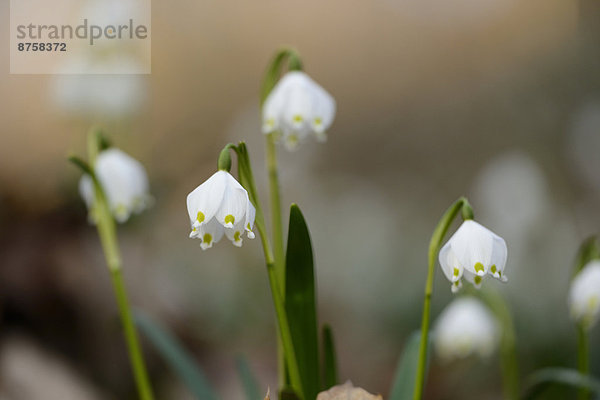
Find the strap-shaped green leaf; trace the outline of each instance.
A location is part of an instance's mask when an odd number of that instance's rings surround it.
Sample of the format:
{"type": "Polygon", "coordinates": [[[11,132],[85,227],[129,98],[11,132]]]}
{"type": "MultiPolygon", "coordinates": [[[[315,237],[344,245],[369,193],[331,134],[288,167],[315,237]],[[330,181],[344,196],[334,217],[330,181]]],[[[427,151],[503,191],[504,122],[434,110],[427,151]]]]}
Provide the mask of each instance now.
{"type": "Polygon", "coordinates": [[[324,366],[324,381],[323,390],[326,390],[334,386],[338,383],[337,366],[337,361],[334,340],[332,331],[329,325],[324,325],[322,332],[323,340],[324,366]]]}
{"type": "Polygon", "coordinates": [[[600,398],[600,381],[593,377],[584,375],[574,369],[562,368],[546,368],[534,372],[528,379],[522,400],[527,400],[536,398],[545,389],[551,384],[560,384],[587,389],[596,395],[596,399],[600,398]]]}
{"type": "Polygon", "coordinates": [[[320,379],[318,333],[313,255],[309,231],[303,216],[298,206],[293,203],[290,210],[289,231],[286,258],[286,295],[285,306],[287,314],[293,343],[297,359],[298,368],[301,378],[305,400],[315,399],[320,389],[320,379]]]}
{"type": "Polygon", "coordinates": [[[259,388],[259,384],[254,375],[245,357],[241,355],[236,358],[236,367],[241,380],[242,384],[247,400],[261,400],[261,392],[259,388]]]}
{"type": "Polygon", "coordinates": [[[168,364],[184,383],[190,391],[197,399],[204,400],[216,400],[218,399],[205,376],[198,366],[176,338],[165,328],[146,314],[139,312],[135,312],[135,321],[137,325],[143,333],[151,342],[168,364]]]}
{"type": "MultiPolygon", "coordinates": [[[[418,363],[421,335],[421,331],[415,331],[409,338],[406,343],[398,363],[392,388],[389,400],[399,400],[412,399],[415,387],[416,375],[416,371],[418,363]]],[[[426,363],[425,372],[425,377],[427,374],[428,362],[426,363]]]]}

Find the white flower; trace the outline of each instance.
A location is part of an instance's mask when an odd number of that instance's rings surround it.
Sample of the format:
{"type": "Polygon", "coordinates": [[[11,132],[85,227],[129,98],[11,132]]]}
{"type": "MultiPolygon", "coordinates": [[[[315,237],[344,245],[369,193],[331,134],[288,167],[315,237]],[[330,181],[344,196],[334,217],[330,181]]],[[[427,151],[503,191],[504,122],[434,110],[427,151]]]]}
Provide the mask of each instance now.
{"type": "MultiPolygon", "coordinates": [[[[142,164],[119,149],[111,148],[99,153],[94,166],[95,174],[105,193],[110,211],[118,222],[126,222],[132,213],[138,214],[151,205],[152,199],[149,193],[149,184],[146,172],[142,164]]],[[[93,222],[95,195],[94,186],[90,176],[84,175],[80,181],[79,187],[80,193],[90,212],[91,219],[93,222]]]]}
{"type": "Polygon", "coordinates": [[[587,328],[591,328],[597,322],[600,315],[600,260],[595,260],[588,263],[572,280],[569,295],[569,302],[572,318],[581,323],[587,328]]]}
{"type": "Polygon", "coordinates": [[[507,249],[505,241],[500,237],[473,220],[466,220],[442,248],[439,254],[439,261],[445,275],[452,283],[451,289],[455,293],[462,287],[461,277],[474,284],[476,288],[479,288],[484,277],[488,274],[503,281],[507,280],[504,272],[507,256],[507,249]]]}
{"type": "Polygon", "coordinates": [[[224,234],[239,248],[242,244],[242,233],[247,232],[247,238],[253,239],[255,235],[252,231],[255,217],[255,209],[249,199],[247,191],[242,187],[230,173],[220,170],[214,174],[206,181],[191,192],[187,197],[187,206],[192,230],[189,237],[201,239],[201,249],[207,249],[220,240],[224,234]]]}
{"type": "Polygon", "coordinates": [[[319,393],[316,400],[382,400],[382,395],[373,395],[369,393],[365,390],[358,387],[354,387],[351,381],[347,381],[346,383],[339,385],[333,387],[328,390],[319,393]]]}
{"type": "Polygon", "coordinates": [[[336,107],[335,101],[330,94],[306,74],[300,71],[290,71],[284,75],[273,89],[265,101],[263,109],[263,133],[268,134],[274,132],[282,134],[285,146],[290,150],[295,148],[297,144],[312,133],[321,141],[327,140],[325,132],[332,123],[335,115],[336,107]]]}
{"type": "Polygon", "coordinates": [[[441,313],[437,320],[433,338],[436,350],[439,356],[446,361],[463,358],[474,354],[484,357],[491,355],[497,346],[499,339],[499,327],[495,318],[481,302],[471,297],[463,297],[455,300],[441,313]]]}

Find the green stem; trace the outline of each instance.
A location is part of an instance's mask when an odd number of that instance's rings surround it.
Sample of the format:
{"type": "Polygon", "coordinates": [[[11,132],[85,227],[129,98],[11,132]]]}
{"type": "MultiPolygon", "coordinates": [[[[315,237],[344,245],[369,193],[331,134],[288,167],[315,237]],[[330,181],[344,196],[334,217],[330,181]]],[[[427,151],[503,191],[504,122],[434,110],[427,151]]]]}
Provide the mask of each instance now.
{"type": "Polygon", "coordinates": [[[95,189],[95,211],[97,228],[103,249],[107,265],[111,273],[112,282],[114,287],[118,307],[128,349],[130,361],[140,399],[145,400],[153,400],[153,395],[132,315],[121,271],[122,269],[120,251],[118,246],[115,222],[111,214],[103,189],[95,177],[93,177],[95,189]]]}
{"type": "Polygon", "coordinates": [[[281,388],[284,388],[286,384],[286,366],[290,379],[292,388],[296,394],[303,398],[301,379],[298,367],[285,307],[285,301],[283,295],[283,290],[275,268],[275,259],[266,230],[264,215],[260,203],[255,184],[249,157],[245,143],[240,142],[237,147],[233,148],[236,152],[238,157],[238,170],[241,183],[248,192],[250,198],[256,209],[255,225],[260,235],[261,241],[263,248],[272,295],[277,318],[278,346],[281,361],[280,366],[281,388]]]}
{"type": "MultiPolygon", "coordinates": [[[[275,133],[270,133],[266,139],[266,153],[269,184],[272,231],[272,237],[274,253],[274,263],[273,267],[276,281],[278,280],[283,302],[285,302],[285,257],[283,227],[281,207],[280,189],[278,177],[278,171],[275,133]]],[[[302,70],[302,63],[298,52],[290,48],[283,48],[276,53],[267,70],[261,87],[260,100],[261,108],[269,94],[277,83],[286,61],[289,70],[302,70]]],[[[287,364],[283,349],[283,345],[278,334],[278,368],[279,382],[281,387],[286,386],[289,380],[285,367],[287,364]]]]}
{"type": "Polygon", "coordinates": [[[282,294],[285,299],[285,257],[283,233],[283,227],[281,205],[280,190],[278,176],[278,170],[276,150],[276,146],[273,134],[269,134],[267,137],[266,153],[270,195],[271,216],[273,239],[274,262],[276,275],[280,286],[283,289],[282,294]]]}
{"type": "Polygon", "coordinates": [[[501,325],[502,332],[500,353],[504,396],[506,400],[517,400],[519,397],[519,372],[516,347],[516,337],[514,323],[508,306],[503,298],[495,291],[489,289],[485,291],[477,291],[477,294],[481,297],[488,307],[493,313],[501,325]]]}
{"type": "MultiPolygon", "coordinates": [[[[585,376],[589,376],[589,340],[587,332],[584,325],[580,323],[577,327],[578,333],[578,369],[581,374],[585,376]]],[[[588,400],[590,396],[589,389],[582,387],[579,392],[578,399],[581,400],[588,400]]]]}
{"type": "Polygon", "coordinates": [[[419,351],[419,359],[416,374],[413,400],[421,400],[424,388],[425,372],[427,358],[427,353],[430,315],[431,297],[432,297],[436,258],[445,235],[458,212],[462,210],[464,215],[472,217],[469,204],[465,197],[461,197],[452,205],[448,208],[438,223],[431,238],[428,253],[428,273],[425,288],[423,311],[421,329],[421,337],[419,351]]]}
{"type": "Polygon", "coordinates": [[[298,395],[300,399],[304,399],[302,388],[301,377],[297,365],[297,361],[291,335],[283,298],[282,292],[276,272],[273,254],[265,232],[264,221],[255,223],[260,234],[266,261],[267,270],[273,299],[278,323],[279,342],[282,346],[284,358],[287,368],[293,390],[298,395]]]}

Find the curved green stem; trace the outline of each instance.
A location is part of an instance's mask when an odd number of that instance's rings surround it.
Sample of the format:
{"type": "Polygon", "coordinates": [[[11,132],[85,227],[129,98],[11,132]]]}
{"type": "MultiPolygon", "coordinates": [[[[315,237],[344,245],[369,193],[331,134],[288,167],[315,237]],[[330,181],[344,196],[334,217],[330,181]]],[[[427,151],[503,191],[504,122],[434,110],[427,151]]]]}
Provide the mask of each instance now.
{"type": "Polygon", "coordinates": [[[255,224],[260,236],[265,258],[269,281],[278,323],[278,345],[282,351],[278,352],[281,356],[280,361],[280,374],[283,370],[283,377],[280,375],[282,389],[285,385],[285,379],[286,365],[293,391],[302,399],[304,399],[301,378],[297,364],[297,360],[285,308],[285,301],[283,293],[283,288],[276,270],[276,260],[267,235],[264,217],[257,192],[248,153],[244,142],[238,144],[234,149],[238,156],[238,169],[240,181],[242,185],[248,192],[250,198],[256,209],[256,213],[255,224]]]}
{"type": "MultiPolygon", "coordinates": [[[[285,301],[285,256],[283,226],[281,205],[280,188],[278,176],[278,171],[276,141],[275,134],[271,133],[266,136],[266,158],[269,182],[273,250],[274,260],[273,272],[281,290],[281,295],[284,303],[285,301]]],[[[297,51],[291,48],[283,48],[277,52],[267,70],[261,87],[260,100],[261,109],[266,99],[278,81],[286,61],[289,70],[302,70],[302,63],[300,57],[297,51]]],[[[284,386],[288,383],[287,374],[285,368],[287,364],[281,341],[278,341],[278,371],[280,386],[284,386]]]]}
{"type": "MultiPolygon", "coordinates": [[[[95,176],[92,167],[89,171],[94,184],[95,193],[94,214],[96,224],[108,268],[110,272],[125,338],[128,349],[129,356],[140,400],[153,400],[153,395],[135,325],[133,321],[131,309],[122,276],[122,265],[120,251],[117,239],[116,225],[108,204],[103,188],[95,176]]],[[[90,161],[93,165],[100,148],[100,134],[91,132],[88,143],[88,150],[90,161]]]]}
{"type": "Polygon", "coordinates": [[[431,237],[428,254],[428,272],[425,289],[421,329],[421,337],[419,351],[419,359],[416,374],[413,400],[420,400],[422,397],[424,386],[426,362],[427,362],[427,353],[430,315],[431,297],[432,297],[436,258],[445,235],[459,211],[462,211],[464,217],[472,218],[472,210],[466,198],[461,197],[452,205],[448,208],[438,223],[431,237]]]}
{"type": "MultiPolygon", "coordinates": [[[[581,323],[577,325],[578,335],[578,371],[584,376],[589,376],[589,340],[587,331],[585,327],[581,323]]],[[[579,389],[578,400],[588,400],[590,396],[590,392],[588,388],[583,387],[579,389]]]]}
{"type": "Polygon", "coordinates": [[[101,241],[107,264],[110,271],[115,294],[129,354],[130,359],[140,399],[145,400],[153,400],[153,395],[136,329],[133,320],[125,286],[122,277],[121,258],[116,236],[116,229],[114,220],[111,215],[106,202],[100,188],[96,185],[96,198],[95,207],[97,228],[101,241]]]}

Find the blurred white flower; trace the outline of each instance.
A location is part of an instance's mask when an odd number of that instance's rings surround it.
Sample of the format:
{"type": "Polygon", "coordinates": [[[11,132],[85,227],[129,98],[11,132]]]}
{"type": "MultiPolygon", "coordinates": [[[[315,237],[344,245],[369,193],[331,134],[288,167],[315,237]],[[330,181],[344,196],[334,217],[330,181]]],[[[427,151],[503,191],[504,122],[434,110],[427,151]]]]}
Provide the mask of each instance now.
{"type": "Polygon", "coordinates": [[[316,400],[382,400],[382,395],[374,395],[369,393],[365,390],[358,387],[354,387],[350,380],[345,383],[333,387],[326,391],[319,393],[316,400]]]}
{"type": "Polygon", "coordinates": [[[487,308],[480,301],[470,297],[463,297],[455,300],[446,307],[437,320],[433,338],[436,351],[441,358],[447,361],[464,358],[474,354],[482,357],[486,357],[492,354],[496,348],[500,337],[499,327],[495,318],[487,308]]]}
{"type": "Polygon", "coordinates": [[[478,289],[485,275],[489,274],[503,281],[507,280],[504,272],[507,256],[507,249],[505,241],[497,235],[473,220],[466,220],[441,249],[439,255],[439,261],[444,274],[452,283],[451,289],[454,293],[458,291],[462,285],[461,280],[463,276],[478,289]]]}
{"type": "MultiPolygon", "coordinates": [[[[99,153],[94,166],[95,174],[105,193],[110,210],[118,222],[126,222],[132,213],[138,214],[151,205],[152,199],[149,193],[149,184],[146,172],[142,164],[119,149],[111,148],[99,153]]],[[[90,212],[91,220],[93,221],[95,194],[93,182],[90,176],[84,175],[80,181],[79,187],[80,193],[90,212]]]]}
{"type": "Polygon", "coordinates": [[[255,209],[249,199],[247,192],[229,172],[219,170],[206,181],[191,192],[187,197],[187,206],[192,230],[189,238],[200,238],[202,249],[207,249],[220,240],[224,234],[239,248],[242,244],[242,234],[247,231],[247,237],[251,239],[255,236],[252,230],[255,217],[255,209]]]}
{"type": "Polygon", "coordinates": [[[284,143],[288,150],[293,149],[312,132],[319,141],[326,141],[326,131],[332,123],[335,115],[336,107],[335,101],[330,94],[306,74],[300,71],[290,71],[284,75],[273,89],[265,101],[263,109],[263,133],[268,134],[274,132],[280,133],[283,137],[284,143]]]}
{"type": "Polygon", "coordinates": [[[592,327],[598,320],[600,313],[600,260],[595,260],[588,263],[572,280],[569,295],[569,302],[572,318],[577,321],[582,323],[588,329],[592,327]]]}

